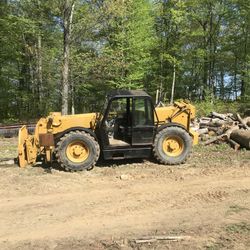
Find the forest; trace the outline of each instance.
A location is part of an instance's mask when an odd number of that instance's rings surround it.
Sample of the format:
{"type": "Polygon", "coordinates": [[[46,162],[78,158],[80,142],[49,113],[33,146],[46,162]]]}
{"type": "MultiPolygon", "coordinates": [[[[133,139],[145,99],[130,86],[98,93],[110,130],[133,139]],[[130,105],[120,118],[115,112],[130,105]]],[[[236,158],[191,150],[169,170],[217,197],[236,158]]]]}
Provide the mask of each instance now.
{"type": "Polygon", "coordinates": [[[70,114],[101,110],[107,92],[112,89],[145,89],[154,99],[157,91],[161,94],[159,99],[169,104],[171,97],[171,90],[174,86],[174,99],[187,99],[208,111],[219,106],[242,108],[250,108],[250,0],[245,0],[0,0],[0,123],[27,121],[38,118],[52,111],[60,111],[64,114],[70,114]]]}

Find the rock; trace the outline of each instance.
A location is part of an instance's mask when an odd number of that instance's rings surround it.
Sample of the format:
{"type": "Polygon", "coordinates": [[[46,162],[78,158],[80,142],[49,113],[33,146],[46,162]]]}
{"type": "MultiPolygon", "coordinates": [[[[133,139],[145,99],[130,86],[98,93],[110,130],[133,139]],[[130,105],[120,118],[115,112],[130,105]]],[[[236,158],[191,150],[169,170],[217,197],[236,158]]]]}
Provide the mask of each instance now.
{"type": "Polygon", "coordinates": [[[122,174],[120,177],[121,180],[129,180],[130,178],[130,176],[125,174],[122,174]]]}

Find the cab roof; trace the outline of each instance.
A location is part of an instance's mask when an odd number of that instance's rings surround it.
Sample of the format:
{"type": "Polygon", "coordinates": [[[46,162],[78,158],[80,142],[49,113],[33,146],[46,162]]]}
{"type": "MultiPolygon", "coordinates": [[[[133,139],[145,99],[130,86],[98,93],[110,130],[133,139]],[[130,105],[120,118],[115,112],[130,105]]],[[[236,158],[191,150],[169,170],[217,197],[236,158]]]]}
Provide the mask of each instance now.
{"type": "Polygon", "coordinates": [[[107,96],[108,96],[109,100],[110,98],[123,97],[150,97],[145,91],[141,90],[113,90],[109,92],[107,96]]]}

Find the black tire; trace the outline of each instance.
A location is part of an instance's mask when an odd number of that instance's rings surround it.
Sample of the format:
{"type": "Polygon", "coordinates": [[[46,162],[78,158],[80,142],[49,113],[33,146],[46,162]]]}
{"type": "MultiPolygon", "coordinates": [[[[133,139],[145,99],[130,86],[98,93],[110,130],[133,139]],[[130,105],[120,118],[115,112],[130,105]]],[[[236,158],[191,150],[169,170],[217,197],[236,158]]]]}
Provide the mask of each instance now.
{"type": "Polygon", "coordinates": [[[156,134],[153,146],[153,152],[156,159],[161,163],[167,165],[175,165],[183,163],[186,161],[191,152],[192,146],[192,140],[191,136],[187,133],[187,131],[179,127],[171,126],[163,129],[156,134]],[[170,144],[168,143],[173,143],[169,146],[170,144]]]}
{"type": "Polygon", "coordinates": [[[56,145],[55,151],[55,155],[58,162],[65,170],[70,171],[74,171],[89,170],[93,168],[100,155],[100,148],[98,143],[93,136],[83,131],[71,131],[60,138],[60,139],[56,145]],[[79,145],[81,151],[80,156],[69,154],[73,150],[68,150],[74,144],[79,145]],[[82,151],[86,154],[82,158],[82,151]]]}

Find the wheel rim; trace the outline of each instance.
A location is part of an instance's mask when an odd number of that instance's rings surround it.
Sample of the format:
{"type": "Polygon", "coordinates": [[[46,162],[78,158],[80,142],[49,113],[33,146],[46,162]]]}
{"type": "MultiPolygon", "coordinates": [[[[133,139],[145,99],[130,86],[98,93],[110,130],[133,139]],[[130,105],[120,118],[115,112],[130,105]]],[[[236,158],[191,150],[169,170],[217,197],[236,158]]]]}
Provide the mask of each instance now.
{"type": "Polygon", "coordinates": [[[181,152],[182,154],[184,148],[184,144],[183,140],[179,137],[175,136],[168,136],[170,137],[166,137],[163,142],[163,145],[162,145],[164,153],[170,156],[174,156],[175,157],[181,155],[181,152]]]}
{"type": "Polygon", "coordinates": [[[66,155],[69,160],[76,163],[84,162],[87,159],[89,155],[89,148],[83,142],[79,141],[74,141],[67,146],[66,151],[66,155]]]}

